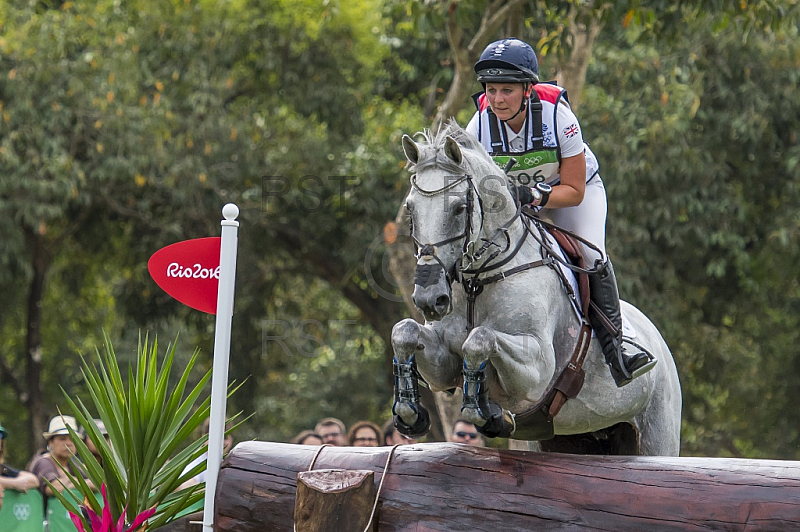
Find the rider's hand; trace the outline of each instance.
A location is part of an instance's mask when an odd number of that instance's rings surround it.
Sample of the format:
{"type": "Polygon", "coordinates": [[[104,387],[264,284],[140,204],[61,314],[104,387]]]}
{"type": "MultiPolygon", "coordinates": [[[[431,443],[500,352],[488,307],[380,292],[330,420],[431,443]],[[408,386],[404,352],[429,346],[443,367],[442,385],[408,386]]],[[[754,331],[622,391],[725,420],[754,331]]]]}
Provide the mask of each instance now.
{"type": "Polygon", "coordinates": [[[517,185],[516,189],[517,191],[517,198],[519,199],[520,205],[524,206],[532,204],[534,201],[534,197],[530,187],[525,185],[517,185]]]}

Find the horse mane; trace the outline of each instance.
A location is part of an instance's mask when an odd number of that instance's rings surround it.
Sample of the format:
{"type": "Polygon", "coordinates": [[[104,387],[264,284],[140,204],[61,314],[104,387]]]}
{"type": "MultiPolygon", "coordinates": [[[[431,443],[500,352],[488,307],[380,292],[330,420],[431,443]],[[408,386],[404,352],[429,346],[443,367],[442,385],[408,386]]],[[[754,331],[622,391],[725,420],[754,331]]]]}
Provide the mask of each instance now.
{"type": "MultiPolygon", "coordinates": [[[[465,172],[465,166],[470,167],[479,164],[488,165],[487,167],[495,171],[497,167],[478,139],[459,126],[455,119],[451,119],[434,134],[429,128],[417,134],[423,136],[423,141],[420,145],[420,157],[418,162],[408,167],[413,173],[433,167],[452,172],[455,176],[465,172]],[[444,149],[446,138],[450,137],[458,143],[465,158],[459,166],[446,156],[444,149]]],[[[474,172],[467,172],[480,175],[486,172],[474,172]]]]}

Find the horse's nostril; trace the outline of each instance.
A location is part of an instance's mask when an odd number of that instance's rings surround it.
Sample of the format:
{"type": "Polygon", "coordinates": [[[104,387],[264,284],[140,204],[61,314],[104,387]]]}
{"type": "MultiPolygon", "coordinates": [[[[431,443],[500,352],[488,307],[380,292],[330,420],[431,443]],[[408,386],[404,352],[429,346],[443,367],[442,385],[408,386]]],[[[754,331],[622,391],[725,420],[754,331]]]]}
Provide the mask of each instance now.
{"type": "Polygon", "coordinates": [[[449,296],[445,295],[440,295],[436,300],[436,307],[439,308],[447,308],[449,305],[449,296]]]}

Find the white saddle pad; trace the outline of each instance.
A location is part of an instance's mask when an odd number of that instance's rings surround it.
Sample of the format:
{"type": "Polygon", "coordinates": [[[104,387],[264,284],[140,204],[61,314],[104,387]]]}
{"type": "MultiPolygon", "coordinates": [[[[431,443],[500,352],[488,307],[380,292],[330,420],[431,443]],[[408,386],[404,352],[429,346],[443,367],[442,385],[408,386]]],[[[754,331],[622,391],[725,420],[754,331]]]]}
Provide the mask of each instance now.
{"type": "MultiPolygon", "coordinates": [[[[557,265],[569,283],[574,293],[579,295],[578,283],[576,274],[570,269],[565,266],[562,262],[557,261],[557,265]]],[[[624,311],[622,311],[622,322],[623,336],[630,339],[636,338],[636,332],[631,325],[624,311]]],[[[552,235],[548,231],[546,233],[549,243],[553,250],[557,251],[560,259],[567,262],[565,254],[552,235]]],[[[582,320],[582,313],[579,307],[579,301],[571,300],[573,308],[579,320],[582,320]]],[[[592,335],[596,336],[593,330],[592,335]]]]}

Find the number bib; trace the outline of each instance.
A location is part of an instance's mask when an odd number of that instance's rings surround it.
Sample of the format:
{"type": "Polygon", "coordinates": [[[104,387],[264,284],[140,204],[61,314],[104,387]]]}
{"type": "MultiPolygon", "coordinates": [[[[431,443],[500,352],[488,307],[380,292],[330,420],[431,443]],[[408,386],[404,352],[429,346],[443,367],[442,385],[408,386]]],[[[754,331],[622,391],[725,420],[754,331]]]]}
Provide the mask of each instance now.
{"type": "Polygon", "coordinates": [[[533,186],[537,183],[546,182],[554,185],[555,178],[559,172],[560,163],[556,148],[545,148],[538,150],[532,150],[524,153],[504,154],[493,155],[492,158],[501,169],[505,168],[511,158],[517,159],[516,163],[507,174],[516,182],[521,185],[533,186]]]}

